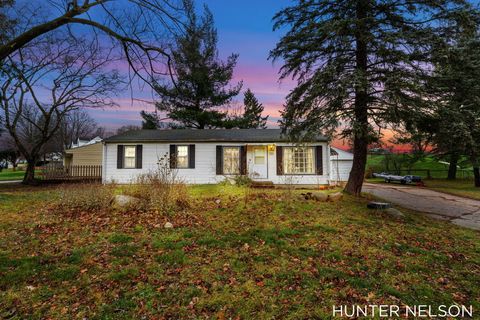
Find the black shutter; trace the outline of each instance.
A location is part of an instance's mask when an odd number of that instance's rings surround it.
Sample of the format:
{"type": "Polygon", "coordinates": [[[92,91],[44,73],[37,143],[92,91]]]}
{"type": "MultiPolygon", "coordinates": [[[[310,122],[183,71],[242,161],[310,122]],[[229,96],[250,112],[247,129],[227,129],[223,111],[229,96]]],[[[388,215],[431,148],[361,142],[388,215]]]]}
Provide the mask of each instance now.
{"type": "Polygon", "coordinates": [[[323,175],[323,157],[322,146],[316,146],[316,174],[319,175],[323,175]]]}
{"type": "Polygon", "coordinates": [[[143,159],[143,145],[136,145],[136,167],[137,169],[141,169],[142,167],[143,159]]]}
{"type": "Polygon", "coordinates": [[[170,145],[170,150],[169,154],[170,160],[170,168],[172,169],[176,168],[176,145],[170,145]]]}
{"type": "Polygon", "coordinates": [[[240,149],[240,174],[242,175],[246,175],[247,173],[247,157],[246,146],[241,146],[240,149]]]}
{"type": "Polygon", "coordinates": [[[216,174],[218,175],[222,175],[223,173],[223,147],[217,145],[216,148],[216,174]]]}
{"type": "Polygon", "coordinates": [[[277,175],[282,175],[284,174],[283,167],[283,147],[279,146],[277,146],[276,149],[276,153],[277,171],[277,175]]]}
{"type": "Polygon", "coordinates": [[[122,169],[124,166],[124,146],[122,145],[117,145],[117,169],[122,169]]]}
{"type": "Polygon", "coordinates": [[[191,144],[193,145],[189,145],[188,150],[189,164],[189,168],[195,168],[195,145],[191,144]]]}

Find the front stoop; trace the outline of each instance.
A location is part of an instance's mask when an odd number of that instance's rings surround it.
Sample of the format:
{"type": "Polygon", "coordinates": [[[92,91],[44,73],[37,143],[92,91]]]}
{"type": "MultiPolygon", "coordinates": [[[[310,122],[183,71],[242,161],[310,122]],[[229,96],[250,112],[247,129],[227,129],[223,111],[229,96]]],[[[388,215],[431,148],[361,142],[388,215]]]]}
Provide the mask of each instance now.
{"type": "Polygon", "coordinates": [[[252,181],[251,186],[251,187],[256,188],[273,188],[275,187],[272,181],[252,181]]]}

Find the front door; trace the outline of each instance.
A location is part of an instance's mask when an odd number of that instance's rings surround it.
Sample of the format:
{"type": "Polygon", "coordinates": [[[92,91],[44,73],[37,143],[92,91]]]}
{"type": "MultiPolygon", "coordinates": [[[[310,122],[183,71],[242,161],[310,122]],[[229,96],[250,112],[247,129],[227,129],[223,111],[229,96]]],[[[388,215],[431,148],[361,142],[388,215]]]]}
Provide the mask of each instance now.
{"type": "Polygon", "coordinates": [[[252,149],[250,160],[251,165],[250,166],[249,174],[252,179],[268,179],[268,171],[267,146],[253,146],[252,149]]]}

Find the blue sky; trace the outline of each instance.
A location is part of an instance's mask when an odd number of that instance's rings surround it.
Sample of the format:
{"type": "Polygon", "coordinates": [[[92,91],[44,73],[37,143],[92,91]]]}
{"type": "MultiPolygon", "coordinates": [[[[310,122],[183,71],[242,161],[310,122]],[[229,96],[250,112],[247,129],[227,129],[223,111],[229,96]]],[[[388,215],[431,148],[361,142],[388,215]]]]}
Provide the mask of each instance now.
{"type": "MultiPolygon", "coordinates": [[[[207,0],[194,2],[199,10],[205,3],[213,13],[218,32],[220,57],[223,59],[232,53],[239,53],[238,65],[235,70],[233,83],[243,80],[243,90],[250,88],[265,107],[265,114],[270,115],[269,126],[275,126],[283,102],[286,95],[293,86],[293,81],[278,82],[278,70],[280,66],[279,62],[273,63],[268,58],[269,53],[281,36],[281,32],[273,32],[272,18],[276,12],[292,3],[292,1],[282,0],[254,0],[232,1],[207,0]]],[[[100,125],[111,129],[128,124],[140,125],[139,111],[145,109],[153,111],[153,105],[131,100],[131,96],[128,92],[118,98],[119,107],[114,110],[92,110],[91,113],[100,125]]],[[[137,89],[132,93],[134,97],[150,100],[154,97],[150,91],[137,89]]],[[[237,99],[237,104],[243,99],[240,94],[237,99]]]]}

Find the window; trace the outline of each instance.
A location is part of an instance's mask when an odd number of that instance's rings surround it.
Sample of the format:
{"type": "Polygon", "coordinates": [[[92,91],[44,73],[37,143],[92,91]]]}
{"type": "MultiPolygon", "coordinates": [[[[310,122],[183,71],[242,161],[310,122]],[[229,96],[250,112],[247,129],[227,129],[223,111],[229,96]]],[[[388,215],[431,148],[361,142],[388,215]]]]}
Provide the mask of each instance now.
{"type": "Polygon", "coordinates": [[[189,168],[189,161],[188,146],[177,146],[176,155],[176,162],[177,160],[176,167],[179,168],[189,168]]]}
{"type": "Polygon", "coordinates": [[[284,174],[315,174],[314,157],[314,147],[284,147],[284,174]]]}
{"type": "Polygon", "coordinates": [[[124,146],[124,168],[136,168],[136,146],[124,146]]]}
{"type": "Polygon", "coordinates": [[[257,147],[255,148],[254,149],[254,164],[257,165],[264,165],[265,163],[265,147],[257,147]]]}
{"type": "Polygon", "coordinates": [[[223,150],[223,174],[239,174],[240,172],[240,148],[238,147],[224,147],[223,150]]]}

